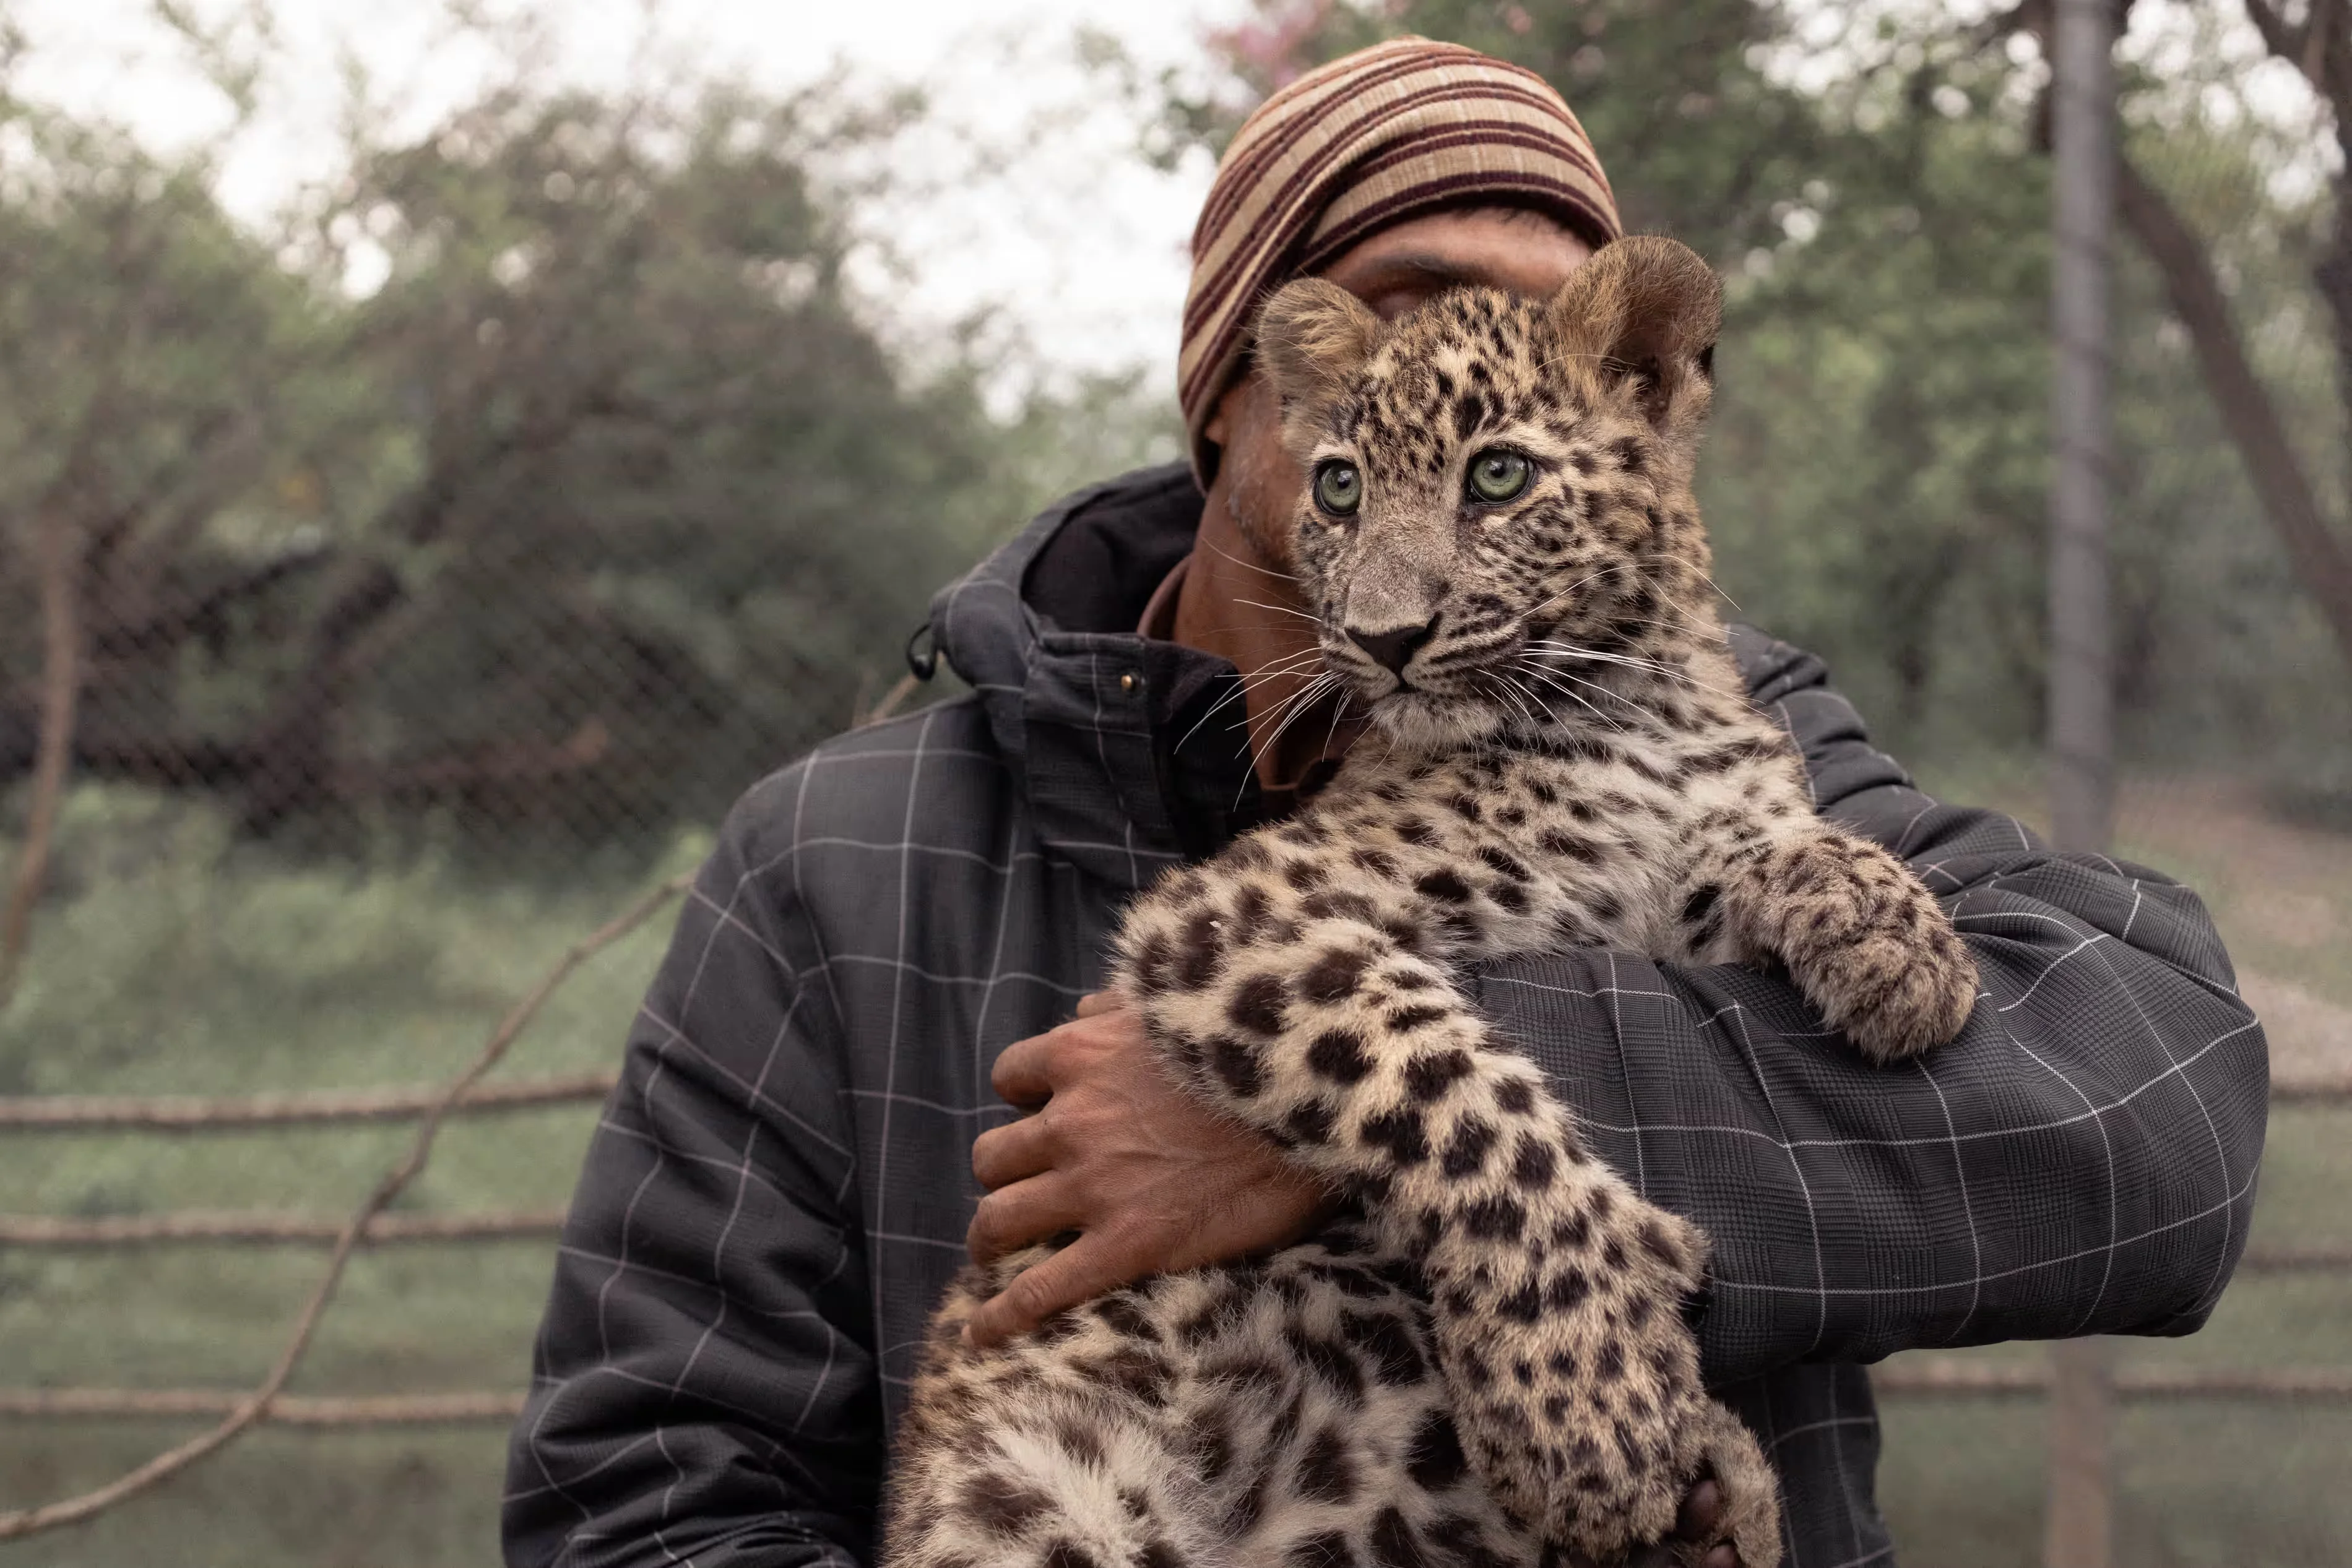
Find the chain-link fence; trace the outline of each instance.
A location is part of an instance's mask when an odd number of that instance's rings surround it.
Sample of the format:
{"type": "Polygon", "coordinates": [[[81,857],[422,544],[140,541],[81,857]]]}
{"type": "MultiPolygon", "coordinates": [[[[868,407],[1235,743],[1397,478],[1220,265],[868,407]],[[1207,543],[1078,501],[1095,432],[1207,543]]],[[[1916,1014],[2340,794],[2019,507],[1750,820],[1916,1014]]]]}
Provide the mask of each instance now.
{"type": "MultiPolygon", "coordinates": [[[[26,1561],[185,1561],[191,1539],[244,1563],[479,1562],[488,1552],[502,1421],[524,1372],[553,1225],[661,932],[641,925],[549,999],[509,1083],[452,1119],[432,1166],[358,1230],[345,1225],[486,1026],[585,932],[684,864],[738,790],[890,694],[926,597],[1059,483],[1111,468],[1155,419],[1112,397],[992,419],[972,363],[909,372],[845,275],[860,193],[825,176],[831,152],[906,111],[712,91],[642,101],[535,89],[522,74],[418,138],[368,142],[266,235],[221,213],[206,161],[160,158],[97,121],[14,99],[0,78],[0,765],[13,842],[0,949],[16,972],[0,1037],[0,1509],[75,1494],[245,1406],[317,1283],[317,1248],[349,1243],[339,1301],[268,1423],[230,1450],[26,1561]]],[[[2334,607],[2347,554],[2347,226],[2338,217],[2352,13],[2143,5],[2120,57],[2129,188],[2117,247],[2116,649],[2123,756],[2117,852],[2186,877],[2210,900],[2270,1033],[2282,1086],[2251,1270],[2204,1336],[2126,1354],[2116,1479],[2126,1552],[2177,1563],[2338,1563],[2352,1524],[2335,1477],[2351,1437],[2340,1086],[2352,1064],[2352,626],[2334,607]]],[[[1406,26],[1519,57],[1559,82],[1591,129],[1634,222],[1700,243],[1732,281],[1706,506],[1726,582],[1748,615],[1826,653],[1884,738],[1940,791],[2039,818],[2048,229],[2033,7],[1964,20],[1905,5],[1416,3],[1266,6],[1266,26],[1223,40],[1217,94],[1171,79],[1152,135],[1214,139],[1239,103],[1307,59],[1406,26]]],[[[2029,1562],[2042,1503],[2037,1347],[1889,1366],[1885,1497],[1911,1563],[2029,1562]]]]}

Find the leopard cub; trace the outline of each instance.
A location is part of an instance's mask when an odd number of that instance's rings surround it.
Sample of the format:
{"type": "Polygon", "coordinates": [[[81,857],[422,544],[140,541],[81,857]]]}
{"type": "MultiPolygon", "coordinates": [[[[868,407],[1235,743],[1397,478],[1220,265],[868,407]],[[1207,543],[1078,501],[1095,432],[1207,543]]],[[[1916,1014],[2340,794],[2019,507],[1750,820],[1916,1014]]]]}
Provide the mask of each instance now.
{"type": "Polygon", "coordinates": [[[1602,944],[1682,964],[1776,962],[1853,1047],[1885,1061],[1957,1035],[1975,1000],[1975,969],[1940,908],[1898,860],[1815,816],[1800,761],[1777,725],[1748,703],[1708,601],[1708,552],[1690,488],[1721,295],[1706,265],[1675,241],[1633,237],[1605,247],[1548,301],[1460,289],[1387,324],[1331,284],[1295,282],[1264,308],[1256,344],[1306,478],[1289,542],[1326,667],[1378,728],[1297,814],[1160,882],[1135,901],[1117,941],[1116,981],[1176,1079],[1349,1196],[1348,1213],[1313,1240],[1269,1259],[1149,1279],[987,1352],[960,1342],[964,1318],[1042,1249],[960,1279],[937,1320],[895,1460],[887,1556],[893,1568],[1404,1568],[1551,1564],[1564,1548],[1606,1563],[1665,1535],[1690,1485],[1711,1473],[1727,1496],[1719,1533],[1751,1568],[1780,1560],[1777,1483],[1754,1437],[1705,1391],[1682,1302],[1699,1282],[1706,1241],[1591,1155],[1536,1066],[1490,1032],[1460,984],[1463,965],[1498,956],[1602,944]]]}

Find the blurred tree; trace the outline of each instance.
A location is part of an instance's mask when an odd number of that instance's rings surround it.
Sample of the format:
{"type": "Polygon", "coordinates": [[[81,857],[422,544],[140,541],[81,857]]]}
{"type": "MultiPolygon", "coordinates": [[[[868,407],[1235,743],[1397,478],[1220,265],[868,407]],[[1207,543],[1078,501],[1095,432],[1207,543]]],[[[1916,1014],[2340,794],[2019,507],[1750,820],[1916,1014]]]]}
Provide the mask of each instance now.
{"type": "MultiPolygon", "coordinates": [[[[2175,313],[2197,350],[2205,381],[2309,594],[2327,617],[2345,661],[2352,665],[2352,542],[2330,524],[2315,478],[2256,369],[2208,247],[2160,188],[2127,161],[2119,172],[2119,211],[2163,278],[2175,313]]],[[[2301,72],[2333,126],[2336,148],[2330,238],[2314,249],[2309,277],[2334,320],[2339,415],[2329,428],[2338,453],[2352,449],[2352,0],[2306,0],[2294,20],[2270,0],[2247,0],[2246,10],[2268,50],[2301,72]]],[[[2033,26],[2041,26],[2037,2],[2022,9],[2033,26]]]]}
{"type": "MultiPolygon", "coordinates": [[[[1167,421],[1130,381],[988,417],[976,335],[910,372],[884,350],[844,279],[861,191],[841,182],[916,110],[822,90],[781,104],[676,82],[611,97],[540,91],[527,59],[425,136],[386,146],[360,103],[347,172],[266,233],[218,212],[211,152],[172,160],[11,98],[0,53],[0,779],[36,772],[48,732],[50,768],[223,793],[256,831],[449,813],[484,837],[540,821],[579,843],[709,816],[749,779],[839,723],[889,678],[925,596],[1045,493],[1152,451],[1167,421]]],[[[1398,29],[1456,37],[1529,65],[1562,85],[1608,158],[1630,226],[1677,232],[1716,257],[1730,287],[1717,448],[1704,481],[1724,580],[1752,615],[1824,651],[1903,746],[2026,745],[2038,731],[2047,213],[2023,12],[1967,26],[1912,6],[1315,1],[1275,5],[1221,41],[1244,99],[1316,60],[1398,29]]],[[[2204,345],[2170,276],[2128,264],[2122,280],[2120,624],[2126,720],[2144,744],[2263,747],[2352,725],[2352,707],[2197,373],[2204,345]]],[[[2258,139],[2205,118],[2193,63],[2132,80],[2135,159],[2197,242],[2251,375],[2308,392],[2314,267],[2326,287],[2336,194],[2277,195],[2258,139]]],[[[2341,507],[2342,404],[2328,388],[2276,400],[2275,422],[2310,475],[2313,515],[2341,507]]],[[[1172,84],[1152,153],[1223,137],[1245,104],[1172,84]]],[[[2288,52],[2333,70],[2312,10],[2279,23],[2288,52]]],[[[218,66],[232,98],[249,59],[218,66]]]]}
{"type": "Polygon", "coordinates": [[[974,368],[951,353],[919,383],[895,363],[851,308],[842,268],[851,240],[811,165],[842,142],[885,137],[908,107],[855,113],[821,94],[778,104],[727,93],[552,98],[503,84],[409,145],[357,145],[348,172],[274,237],[242,231],[215,207],[207,157],[159,161],[119,135],[0,96],[0,777],[24,775],[40,747],[37,537],[60,531],[82,620],[71,759],[83,774],[226,792],[249,828],[352,823],[355,809],[448,807],[477,831],[541,819],[593,841],[713,814],[746,782],[847,718],[861,674],[889,670],[928,594],[1019,513],[1047,434],[1035,417],[1000,426],[982,413],[974,368]]]}
{"type": "Polygon", "coordinates": [[[504,91],[455,117],[428,140],[361,159],[320,229],[341,266],[378,251],[386,281],[350,315],[352,349],[397,404],[340,508],[355,549],[255,732],[276,762],[248,811],[264,821],[330,790],[404,800],[461,798],[476,817],[561,810],[588,831],[715,810],[734,789],[846,716],[856,669],[877,664],[919,618],[922,595],[968,558],[980,523],[976,482],[994,470],[989,429],[967,378],[911,388],[847,306],[841,274],[845,240],[804,167],[811,141],[803,110],[713,93],[674,116],[651,104],[504,91]]]}
{"type": "Polygon", "coordinates": [[[316,564],[316,549],[281,546],[238,549],[215,527],[224,509],[268,478],[289,410],[308,402],[316,316],[302,283],[278,271],[265,249],[225,222],[209,195],[202,160],[168,167],[106,128],[78,125],[11,97],[0,74],[0,778],[36,772],[26,841],[0,919],[0,991],[8,986],[41,887],[61,789],[71,767],[208,779],[226,772],[226,751],[176,733],[170,718],[186,659],[250,606],[316,564]]]}

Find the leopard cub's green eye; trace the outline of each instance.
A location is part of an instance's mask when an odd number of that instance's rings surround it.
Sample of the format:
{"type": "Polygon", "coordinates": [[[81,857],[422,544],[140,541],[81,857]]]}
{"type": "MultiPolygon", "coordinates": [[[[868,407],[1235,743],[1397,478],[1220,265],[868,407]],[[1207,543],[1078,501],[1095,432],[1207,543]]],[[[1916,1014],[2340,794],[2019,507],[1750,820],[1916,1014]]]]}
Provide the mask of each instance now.
{"type": "Polygon", "coordinates": [[[1340,517],[1351,515],[1360,504],[1362,486],[1360,470],[1350,463],[1337,459],[1326,461],[1317,468],[1313,481],[1313,493],[1318,505],[1328,514],[1340,517]]]}
{"type": "Polygon", "coordinates": [[[1528,486],[1532,465],[1525,455],[1504,448],[1491,448],[1473,456],[1467,470],[1467,486],[1474,500],[1496,504],[1515,498],[1528,486]]]}

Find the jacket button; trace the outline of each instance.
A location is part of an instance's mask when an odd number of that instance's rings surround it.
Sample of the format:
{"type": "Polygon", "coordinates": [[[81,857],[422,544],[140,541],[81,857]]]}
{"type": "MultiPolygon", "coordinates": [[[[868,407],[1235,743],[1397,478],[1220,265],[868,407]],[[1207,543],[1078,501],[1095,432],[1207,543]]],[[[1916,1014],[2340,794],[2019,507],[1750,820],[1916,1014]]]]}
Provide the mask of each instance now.
{"type": "Polygon", "coordinates": [[[1137,690],[1139,684],[1138,676],[1130,672],[1120,675],[1119,685],[1122,692],[1130,694],[1137,690]]]}

